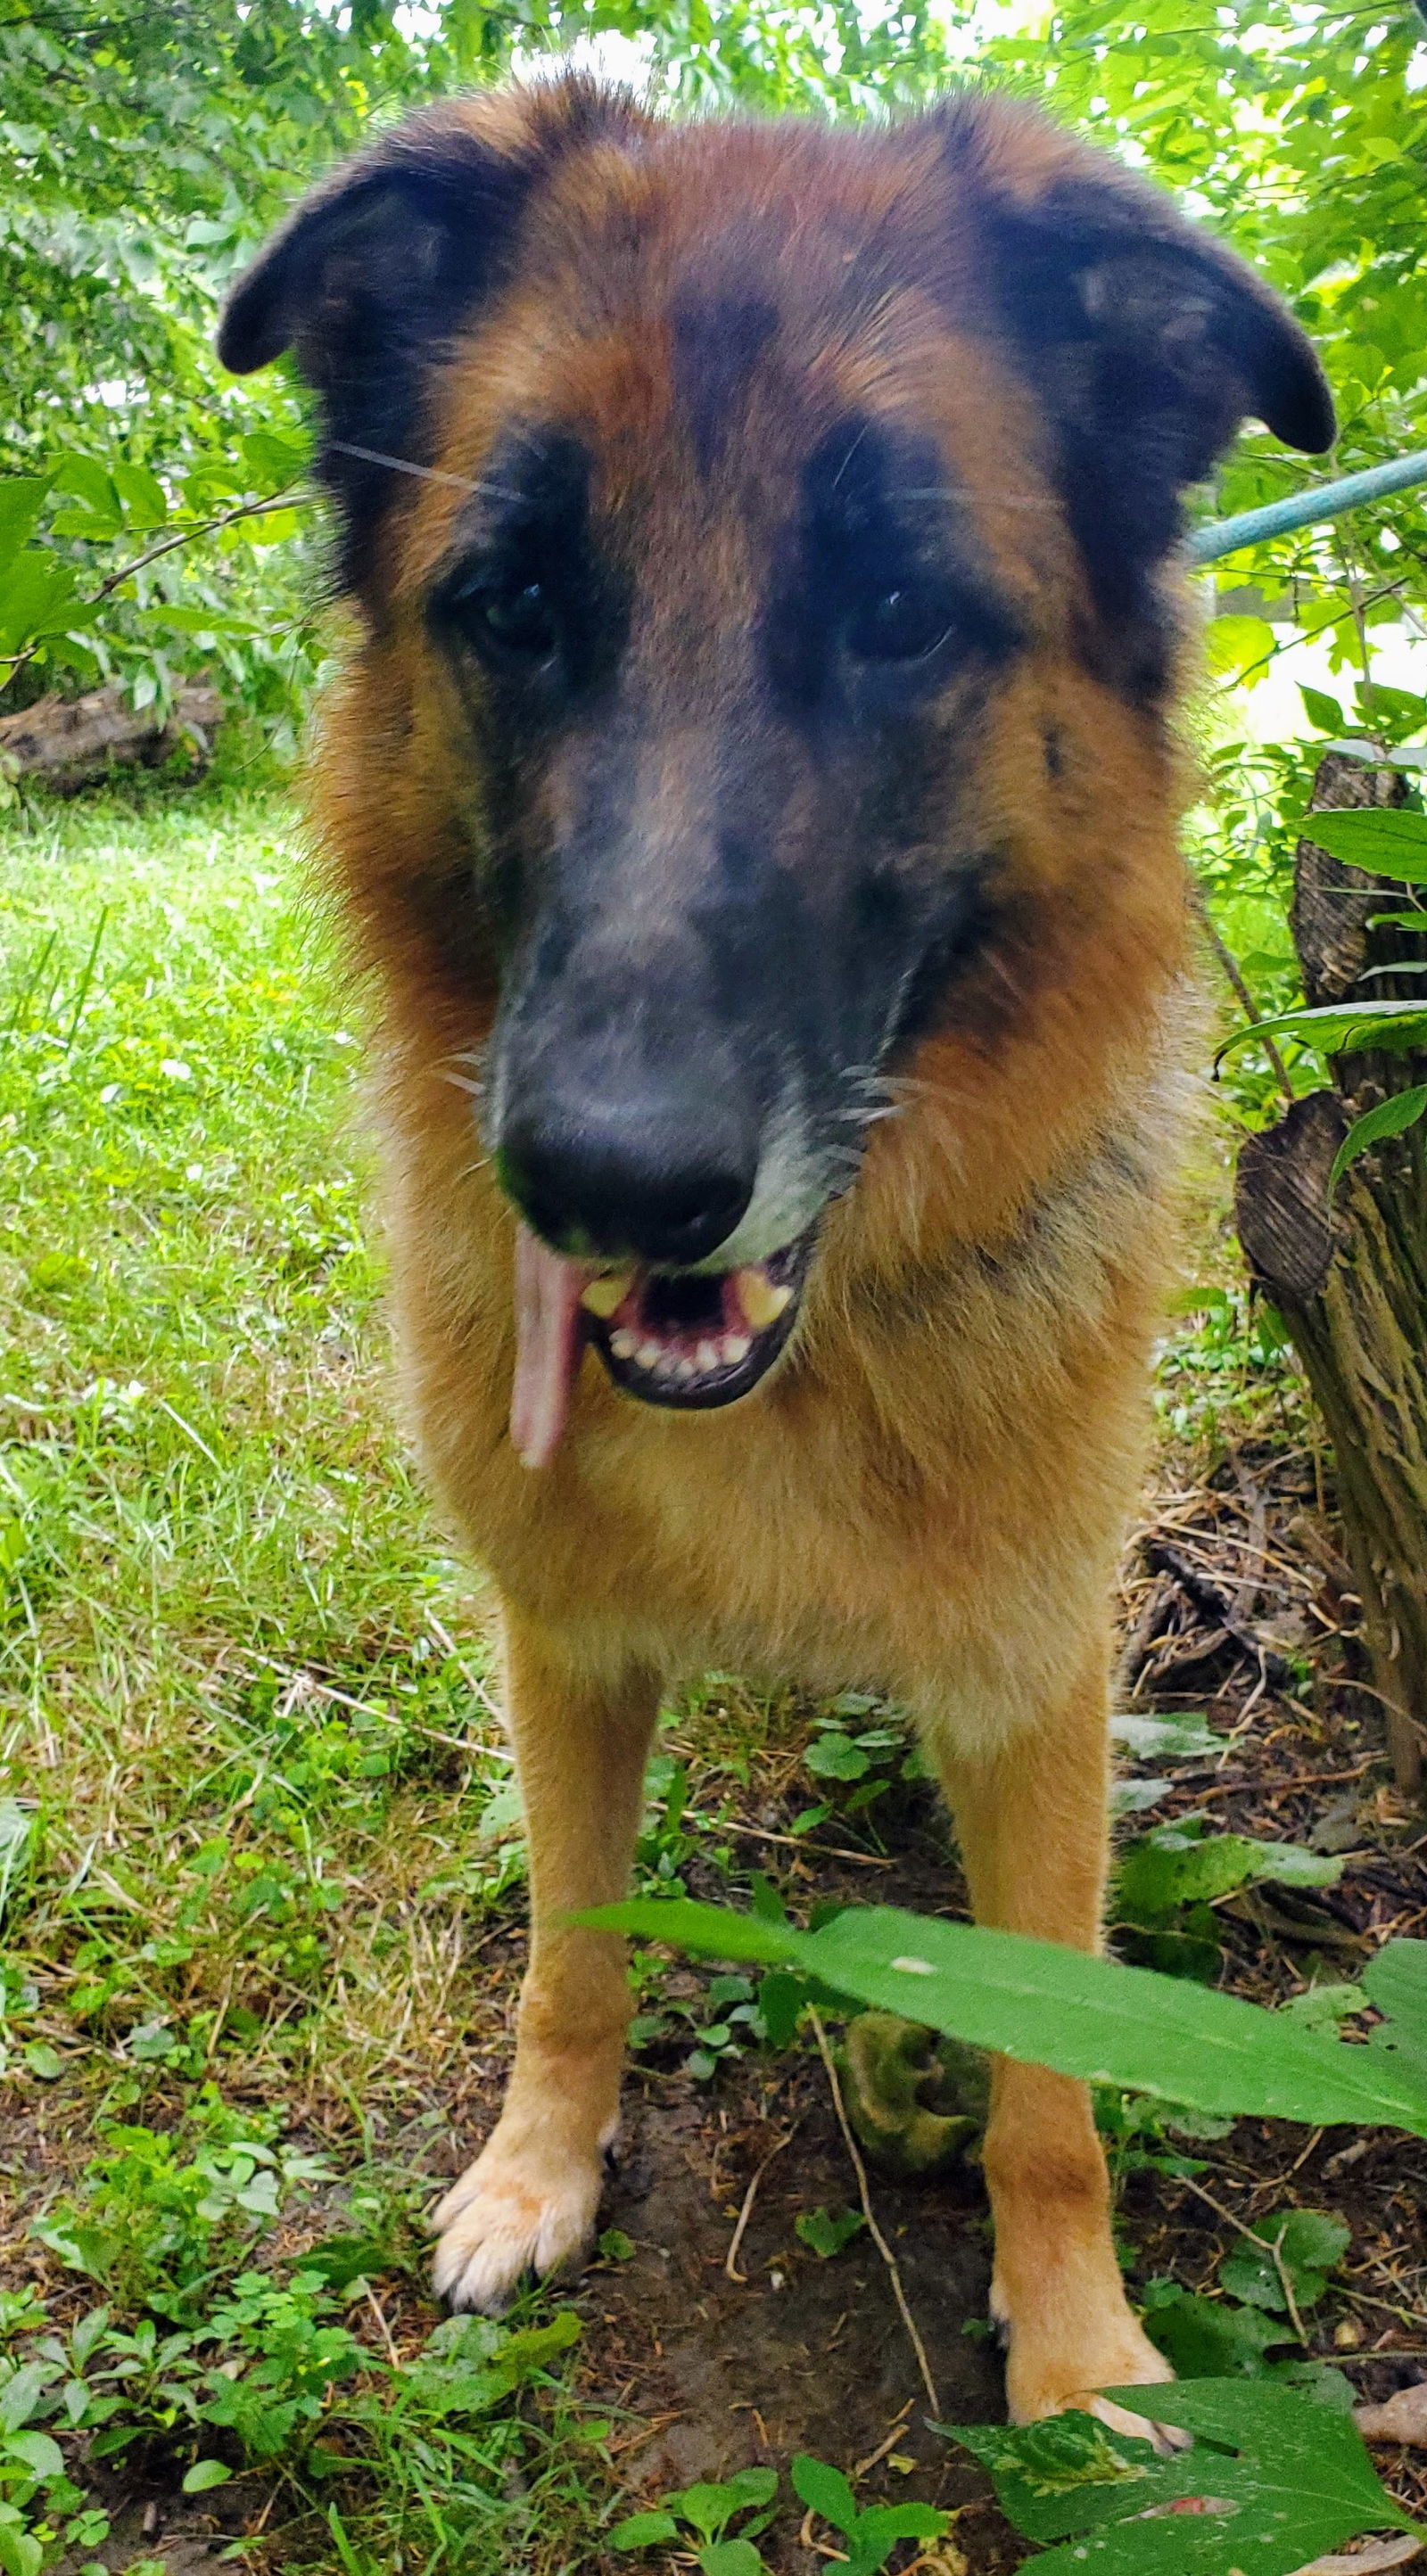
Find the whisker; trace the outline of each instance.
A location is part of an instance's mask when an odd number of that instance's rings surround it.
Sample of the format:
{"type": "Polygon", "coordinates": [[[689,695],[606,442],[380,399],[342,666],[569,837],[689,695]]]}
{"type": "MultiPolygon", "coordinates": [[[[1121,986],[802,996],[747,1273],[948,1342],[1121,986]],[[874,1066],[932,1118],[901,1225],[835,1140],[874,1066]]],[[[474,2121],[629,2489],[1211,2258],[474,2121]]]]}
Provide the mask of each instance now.
{"type": "Polygon", "coordinates": [[[333,438],[327,442],[328,448],[359,460],[478,495],[489,495],[514,502],[522,497],[508,488],[486,481],[478,481],[375,450],[353,442],[333,438]]]}
{"type": "Polygon", "coordinates": [[[1043,496],[1015,495],[1004,493],[981,493],[973,496],[969,490],[961,488],[920,487],[899,490],[889,497],[894,501],[938,500],[964,502],[974,497],[1001,507],[1056,512],[1061,506],[1055,499],[1043,496]]]}

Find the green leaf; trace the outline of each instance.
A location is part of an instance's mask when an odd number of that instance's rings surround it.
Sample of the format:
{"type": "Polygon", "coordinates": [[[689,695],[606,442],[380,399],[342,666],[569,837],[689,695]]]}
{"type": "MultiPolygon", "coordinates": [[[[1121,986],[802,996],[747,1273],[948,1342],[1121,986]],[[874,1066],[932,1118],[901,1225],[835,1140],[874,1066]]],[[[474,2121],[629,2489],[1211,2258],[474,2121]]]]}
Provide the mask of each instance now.
{"type": "Polygon", "coordinates": [[[1339,1148],[1330,1171],[1328,1189],[1331,1198],[1343,1173],[1356,1158],[1382,1139],[1403,1133],[1427,1114],[1427,1082],[1392,1095],[1355,1120],[1339,1148]]]}
{"type": "Polygon", "coordinates": [[[392,2268],[394,2258],[391,2247],[367,2235],[339,2235],[322,2241],[301,2256],[302,2271],[316,2273],[333,2290],[344,2291],[360,2278],[375,2277],[392,2268]]]}
{"type": "Polygon", "coordinates": [[[1266,2220],[1254,2232],[1262,2241],[1262,2249],[1244,2238],[1219,2265],[1219,2280],[1225,2292],[1259,2309],[1282,2315],[1288,2312],[1288,2298],[1272,2249],[1276,2247],[1295,2302],[1301,2311],[1315,2304],[1326,2291],[1328,2276],[1350,2243],[1351,2231],[1346,2225],[1321,2213],[1296,2210],[1284,2217],[1266,2220]]]}
{"type": "Polygon", "coordinates": [[[743,2537],[712,2542],[699,2551],[697,2563],[704,2576],[763,2576],[765,2562],[754,2544],[743,2537]]]}
{"type": "Polygon", "coordinates": [[[832,2215],[824,2206],[811,2212],[800,2214],[795,2221],[795,2234],[822,2259],[836,2257],[865,2223],[862,2213],[846,2209],[832,2215]]]}
{"type": "MultiPolygon", "coordinates": [[[[1311,2560],[1368,2531],[1419,2529],[1381,2486],[1350,2418],[1275,2384],[1234,2379],[1177,2382],[1153,2392],[1156,2416],[1196,2435],[1194,2450],[1167,2459],[1085,2417],[1065,2416],[1017,2430],[979,2427],[944,2428],[990,2469],[1002,2507],[1019,2530],[1034,2542],[1065,2542],[1034,2563],[1039,2576],[1208,2576],[1252,2569],[1254,2576],[1289,2576],[1311,2560]]],[[[1144,2389],[1106,2392],[1127,2408],[1143,2407],[1144,2389]]]]}
{"type": "Polygon", "coordinates": [[[1412,883],[1427,883],[1427,815],[1396,808],[1370,808],[1346,812],[1308,813],[1302,823],[1303,836],[1335,858],[1374,874],[1412,883]]]}
{"type": "Polygon", "coordinates": [[[227,2482],[233,2473],[223,2462],[210,2458],[195,2462],[186,2473],[182,2481],[182,2492],[186,2494],[202,2493],[227,2482]]]}
{"type": "Polygon", "coordinates": [[[1225,1751],[1226,1741],[1200,1718],[1191,1716],[1155,1718],[1126,1713],[1113,1716],[1110,1722],[1111,1739],[1137,1760],[1173,1761],[1220,1757],[1225,1751]]]}
{"type": "Polygon", "coordinates": [[[113,484],[131,527],[138,531],[150,531],[164,526],[169,516],[168,500],[162,485],[150,469],[119,458],[112,467],[113,484]]]}
{"type": "MultiPolygon", "coordinates": [[[[92,535],[117,533],[122,523],[122,514],[112,479],[97,458],[72,451],[62,454],[53,472],[53,488],[80,501],[87,532],[92,535]]],[[[81,514],[64,513],[65,517],[77,517],[81,514]]]]}
{"type": "Polygon", "coordinates": [[[4,2447],[6,2456],[20,2462],[35,2478],[46,2481],[63,2476],[65,2467],[64,2458],[59,2446],[49,2435],[36,2431],[23,2430],[8,2434],[4,2447]]]}
{"type": "Polygon", "coordinates": [[[846,2576],[879,2576],[892,2550],[902,2539],[928,2541],[942,2536],[951,2517],[929,2506],[912,2502],[903,2505],[873,2506],[861,2513],[850,2536],[846,2576]]]}
{"type": "Polygon", "coordinates": [[[39,2080],[47,2082],[57,2080],[63,2072],[62,2062],[57,2052],[50,2046],[41,2042],[31,2042],[26,2045],[23,2052],[24,2062],[29,2072],[39,2080]]]}
{"type": "Polygon", "coordinates": [[[1272,655],[1277,641],[1272,627],[1262,618],[1231,613],[1213,618],[1205,635],[1205,658],[1211,673],[1228,678],[1246,673],[1272,655]]]}
{"type": "Polygon", "coordinates": [[[9,657],[24,649],[29,643],[81,621],[83,614],[75,575],[68,565],[36,548],[18,555],[0,570],[0,656],[9,657]]]}
{"type": "Polygon", "coordinates": [[[4,580],[9,564],[31,538],[50,487],[50,477],[37,475],[14,475],[0,478],[0,583],[4,580]]]}
{"type": "Polygon", "coordinates": [[[834,1730],[819,1735],[810,1745],[805,1756],[806,1768],[816,1776],[850,1780],[862,1779],[871,1767],[869,1755],[844,1735],[834,1730]]]}
{"type": "Polygon", "coordinates": [[[1343,1861],[1291,1844],[1271,1844],[1238,1835],[1201,1836],[1168,1824],[1125,1846],[1117,1874],[1118,1905],[1126,1922],[1154,1926],[1183,1905],[1208,1902],[1261,1879],[1297,1886],[1335,1885],[1342,1875],[1343,1861]]]}
{"type": "Polygon", "coordinates": [[[1376,1047],[1396,1048],[1427,1042],[1427,1011],[1421,1005],[1388,1001],[1372,1001],[1287,1011],[1236,1032],[1216,1051],[1216,1069],[1236,1047],[1264,1036],[1295,1036],[1325,1055],[1376,1047]]]}
{"type": "Polygon", "coordinates": [[[21,2365],[0,2382],[0,2433],[13,2434],[26,2424],[43,2397],[51,2376],[42,2362],[32,2362],[21,2365]]]}
{"type": "Polygon", "coordinates": [[[1310,723],[1321,732],[1339,734],[1344,733],[1346,720],[1338,702],[1321,691],[1300,683],[1300,695],[1310,723]]]}
{"type": "Polygon", "coordinates": [[[798,2455],[793,2459],[790,2475],[795,2492],[801,2501],[844,2534],[850,2536],[857,2525],[858,2511],[851,2486],[843,2472],[808,2455],[798,2455]]]}
{"type": "Polygon", "coordinates": [[[678,2539],[678,2524],[668,2511],[654,2510],[639,2513],[620,2522],[609,2534],[611,2547],[626,2550],[673,2542],[678,2539]]]}
{"type": "Polygon", "coordinates": [[[801,2014],[809,1999],[806,1981],[794,1972],[784,1969],[771,1969],[760,1980],[757,1993],[757,2007],[762,2018],[768,2045],[776,2051],[790,2046],[796,2034],[801,2014]]]}
{"type": "Polygon", "coordinates": [[[0,2521],[0,2576],[40,2576],[45,2553],[39,2541],[16,2526],[0,2521]]]}
{"type": "Polygon", "coordinates": [[[1258,2309],[1192,2294],[1172,2285],[1172,2294],[1159,2302],[1147,2302],[1144,2321],[1147,2334],[1181,2377],[1194,2379],[1264,2375],[1266,2351],[1288,2339],[1291,2329],[1258,2309]]]}
{"type": "Polygon", "coordinates": [[[1211,2112],[1294,2119],[1313,2125],[1390,2125],[1427,2137],[1427,2077],[1384,2051],[1335,2043],[1238,1998],[1019,1935],[925,1918],[895,1909],[848,1907],[817,1933],[804,1934],[726,1909],[679,1900],[641,1899],[574,1918],[582,1923],[675,1942],[697,1954],[798,1966],[836,1992],[1025,2061],[1211,2112]]]}
{"type": "Polygon", "coordinates": [[[1388,2019],[1370,2033],[1370,2046],[1397,2059],[1412,2080],[1427,2088],[1427,1940],[1399,1938],[1388,1942],[1363,1971],[1362,1984],[1366,1996],[1388,2019]]]}

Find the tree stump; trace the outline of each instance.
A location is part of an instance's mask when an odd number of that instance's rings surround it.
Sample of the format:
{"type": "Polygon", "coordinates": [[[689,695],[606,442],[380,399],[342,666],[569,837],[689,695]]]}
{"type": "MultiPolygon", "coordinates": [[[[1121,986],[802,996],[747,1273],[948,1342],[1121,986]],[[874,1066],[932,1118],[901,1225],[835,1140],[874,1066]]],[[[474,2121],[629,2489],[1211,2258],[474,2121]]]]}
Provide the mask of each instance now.
{"type": "Polygon", "coordinates": [[[222,702],[216,689],[196,683],[179,690],[166,717],[154,706],[135,713],[117,687],[108,687],[68,701],[52,694],[15,713],[0,717],[0,762],[12,775],[34,777],[59,794],[71,794],[104,780],[115,766],[130,764],[158,767],[186,746],[191,754],[193,775],[201,774],[208,762],[211,736],[222,716],[222,702]]]}
{"type": "MultiPolygon", "coordinates": [[[[1383,1706],[1396,1780],[1407,1793],[1421,1793],[1427,1749],[1427,1126],[1377,1145],[1348,1168],[1330,1205],[1327,1180],[1335,1154],[1354,1119],[1389,1095],[1427,1080],[1427,1054],[1364,1050],[1331,1059],[1332,1086],[1297,1100],[1275,1127],[1246,1139],[1238,1158],[1235,1215],[1240,1240],[1257,1282],[1281,1314],[1333,1440],[1344,1534],[1362,1604],[1362,1636],[1373,1692],[1383,1706]]],[[[1378,913],[1404,910],[1410,890],[1339,862],[1305,836],[1298,842],[1291,924],[1308,1003],[1335,1006],[1356,999],[1427,1000],[1422,979],[1391,970],[1424,957],[1420,934],[1371,922],[1378,913]]],[[[1400,774],[1330,752],[1317,770],[1309,812],[1402,803],[1406,794],[1400,774]]]]}

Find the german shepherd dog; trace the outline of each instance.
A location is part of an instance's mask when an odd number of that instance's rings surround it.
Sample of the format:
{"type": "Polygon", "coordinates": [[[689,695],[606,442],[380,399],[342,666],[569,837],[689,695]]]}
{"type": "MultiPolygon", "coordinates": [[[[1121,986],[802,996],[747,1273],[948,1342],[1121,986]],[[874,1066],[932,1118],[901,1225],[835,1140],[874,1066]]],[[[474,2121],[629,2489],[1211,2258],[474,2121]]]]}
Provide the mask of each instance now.
{"type": "MultiPolygon", "coordinates": [[[[1250,414],[1300,450],[1329,444],[1333,409],[1314,353],[1272,293],[1153,189],[1009,100],[975,93],[888,125],[662,120],[622,92],[574,77],[445,103],[379,140],[303,203],[231,295],[219,349],[240,374],[290,351],[317,400],[356,639],[316,759],[317,814],[356,958],[375,986],[374,1063],[402,1374],[427,1469],[446,1511],[499,1588],[513,1734],[529,1831],[533,1926],[512,2083],[494,2135],[442,2204],[436,2283],[458,2305],[492,2308],[587,2242],[615,2124],[629,1996],[622,1943],[566,1919],[624,1894],[660,1693],[710,1665],[872,1689],[911,1706],[951,1806],[977,1920],[1091,1950],[1099,1941],[1107,1846],[1108,1586],[1140,1467],[1191,983],[1185,883],[1176,851],[1180,504],[1250,414]]],[[[1023,2421],[1168,2372],[1127,2305],[1110,2237],[1106,2172],[1084,2087],[1038,2068],[998,2062],[985,2149],[1011,2415],[1023,2421]]]]}

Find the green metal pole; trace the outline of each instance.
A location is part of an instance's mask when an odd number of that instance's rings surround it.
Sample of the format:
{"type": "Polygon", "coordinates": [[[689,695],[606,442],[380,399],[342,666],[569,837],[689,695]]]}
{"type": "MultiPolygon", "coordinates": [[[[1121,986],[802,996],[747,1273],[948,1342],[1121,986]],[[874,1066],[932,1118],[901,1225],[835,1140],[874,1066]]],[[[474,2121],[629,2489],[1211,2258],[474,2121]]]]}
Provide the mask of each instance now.
{"type": "Polygon", "coordinates": [[[1316,486],[1281,501],[1194,529],[1186,541],[1185,554],[1191,564],[1204,564],[1306,525],[1332,518],[1405,489],[1427,483],[1427,451],[1421,451],[1327,484],[1316,486]]]}

